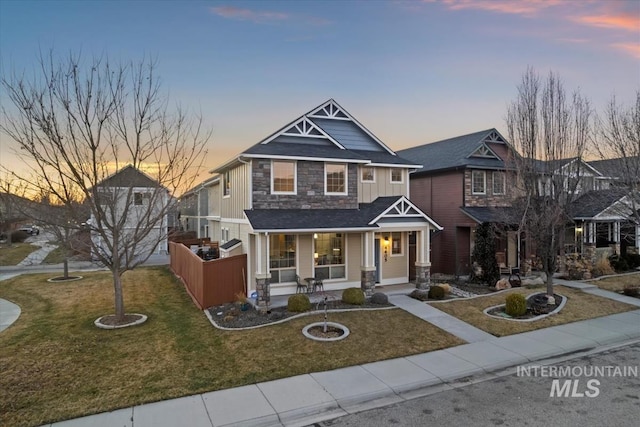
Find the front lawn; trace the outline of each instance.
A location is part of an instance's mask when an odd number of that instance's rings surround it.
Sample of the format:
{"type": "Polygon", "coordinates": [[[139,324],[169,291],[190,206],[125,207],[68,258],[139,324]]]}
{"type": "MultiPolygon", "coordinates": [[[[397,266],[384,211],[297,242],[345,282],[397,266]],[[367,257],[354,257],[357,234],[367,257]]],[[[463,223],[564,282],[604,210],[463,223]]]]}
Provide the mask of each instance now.
{"type": "Polygon", "coordinates": [[[567,297],[567,303],[561,311],[542,319],[530,322],[519,322],[502,319],[497,319],[484,314],[483,310],[489,307],[505,303],[506,296],[510,293],[517,292],[526,295],[533,293],[546,292],[546,287],[542,286],[534,289],[522,288],[516,288],[496,295],[480,297],[472,299],[438,303],[432,303],[433,307],[450,314],[482,330],[498,337],[520,333],[563,324],[638,309],[635,306],[588,294],[578,290],[561,286],[554,286],[554,292],[567,297]]]}
{"type": "Polygon", "coordinates": [[[10,245],[5,243],[0,244],[0,266],[12,266],[16,265],[22,261],[31,253],[39,249],[39,247],[28,243],[14,243],[10,245]]]}
{"type": "Polygon", "coordinates": [[[640,272],[634,273],[615,276],[589,282],[594,284],[600,288],[614,292],[621,292],[625,286],[640,286],[640,272]]]}
{"type": "Polygon", "coordinates": [[[33,426],[144,403],[292,376],[420,353],[462,344],[461,340],[399,309],[328,314],[329,320],[346,324],[352,332],[344,341],[321,343],[309,340],[302,335],[301,329],[309,323],[322,320],[322,313],[277,325],[246,331],[221,331],[213,327],[165,267],[139,269],[125,274],[124,282],[126,312],[146,313],[150,319],[141,326],[109,331],[98,329],[92,324],[96,318],[113,312],[113,290],[109,272],[84,273],[84,280],[65,283],[48,283],[51,274],[23,275],[0,283],[0,297],[20,305],[22,313],[17,322],[0,335],[0,425],[33,426]]]}

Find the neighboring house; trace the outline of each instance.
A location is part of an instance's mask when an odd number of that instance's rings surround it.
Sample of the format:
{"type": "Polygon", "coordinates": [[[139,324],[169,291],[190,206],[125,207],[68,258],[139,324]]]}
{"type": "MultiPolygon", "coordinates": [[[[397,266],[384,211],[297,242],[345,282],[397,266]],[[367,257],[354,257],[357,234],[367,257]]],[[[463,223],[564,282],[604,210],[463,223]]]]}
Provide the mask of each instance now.
{"type": "MultiPolygon", "coordinates": [[[[120,234],[130,237],[121,240],[130,249],[134,249],[135,253],[130,255],[143,257],[149,254],[168,254],[168,208],[171,197],[167,189],[163,187],[154,179],[132,166],[128,165],[96,185],[94,191],[99,199],[103,216],[101,220],[92,215],[87,223],[93,228],[102,227],[107,235],[112,235],[112,230],[117,229],[120,234]],[[118,224],[126,215],[126,219],[122,226],[118,224]]],[[[111,251],[98,233],[92,232],[93,250],[99,250],[106,254],[111,251]]]]}
{"type": "Polygon", "coordinates": [[[520,245],[517,227],[519,221],[514,216],[510,206],[515,175],[509,167],[510,156],[514,155],[513,149],[495,128],[398,151],[399,155],[424,165],[411,173],[410,186],[411,200],[423,211],[445,229],[434,236],[433,243],[435,250],[432,257],[432,272],[461,275],[470,273],[472,267],[471,256],[475,239],[474,234],[476,226],[486,222],[506,225],[498,242],[498,261],[510,267],[519,267],[520,245]]]}
{"type": "Polygon", "coordinates": [[[218,183],[220,177],[213,177],[204,181],[183,194],[179,200],[179,219],[181,231],[195,231],[198,238],[210,237],[208,218],[209,214],[209,194],[211,186],[218,183]]]}
{"type": "Polygon", "coordinates": [[[418,286],[425,287],[429,280],[431,231],[443,229],[409,199],[409,171],[422,167],[418,162],[400,157],[367,129],[335,101],[331,99],[292,121],[273,134],[211,171],[220,179],[209,187],[209,221],[213,239],[237,248],[239,244],[248,257],[247,276],[248,291],[258,290],[260,304],[268,300],[269,296],[295,293],[297,288],[297,277],[323,279],[325,291],[358,286],[370,294],[377,284],[385,285],[405,283],[415,274],[418,286]]]}

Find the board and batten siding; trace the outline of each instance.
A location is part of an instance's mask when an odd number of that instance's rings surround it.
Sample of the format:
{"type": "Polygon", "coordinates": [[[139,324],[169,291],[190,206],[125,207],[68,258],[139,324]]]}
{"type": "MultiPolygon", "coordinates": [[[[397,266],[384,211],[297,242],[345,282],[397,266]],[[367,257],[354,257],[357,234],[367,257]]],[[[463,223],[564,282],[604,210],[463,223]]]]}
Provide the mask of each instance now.
{"type": "Polygon", "coordinates": [[[379,197],[390,196],[404,196],[409,197],[408,190],[409,186],[407,184],[408,176],[406,168],[402,170],[403,178],[402,183],[391,183],[391,172],[392,168],[378,167],[375,168],[375,182],[362,182],[362,167],[358,167],[358,203],[370,203],[379,197]]]}
{"type": "MultiPolygon", "coordinates": [[[[251,163],[248,164],[242,164],[233,168],[229,171],[230,181],[230,187],[229,196],[225,196],[221,187],[219,196],[220,204],[220,214],[221,218],[244,219],[243,211],[250,208],[250,196],[251,186],[250,179],[251,163]]],[[[222,186],[227,186],[223,179],[221,179],[222,186]]]]}

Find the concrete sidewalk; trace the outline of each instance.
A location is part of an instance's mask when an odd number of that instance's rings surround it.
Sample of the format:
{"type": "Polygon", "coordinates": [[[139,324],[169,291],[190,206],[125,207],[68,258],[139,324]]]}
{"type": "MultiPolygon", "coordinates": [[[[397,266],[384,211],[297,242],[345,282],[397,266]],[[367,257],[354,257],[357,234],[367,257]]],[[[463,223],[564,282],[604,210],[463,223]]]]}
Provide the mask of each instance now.
{"type": "MultiPolygon", "coordinates": [[[[323,372],[319,372],[127,408],[47,425],[52,427],[99,426],[158,427],[182,425],[215,427],[228,426],[304,426],[346,415],[466,385],[471,381],[479,381],[513,373],[513,367],[524,364],[550,364],[565,356],[604,350],[612,347],[640,341],[640,310],[612,315],[499,338],[493,336],[443,313],[427,304],[399,295],[390,295],[391,301],[403,309],[468,341],[468,344],[437,351],[323,372]]],[[[587,285],[585,291],[628,302],[640,307],[640,300],[598,290],[587,285]]],[[[583,288],[585,283],[558,281],[565,286],[583,288]]]]}

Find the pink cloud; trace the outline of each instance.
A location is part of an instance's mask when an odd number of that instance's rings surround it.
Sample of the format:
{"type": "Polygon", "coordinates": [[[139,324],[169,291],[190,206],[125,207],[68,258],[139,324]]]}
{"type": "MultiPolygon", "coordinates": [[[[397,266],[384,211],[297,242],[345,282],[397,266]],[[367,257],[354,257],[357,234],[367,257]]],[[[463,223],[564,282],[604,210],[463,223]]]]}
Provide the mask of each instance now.
{"type": "Polygon", "coordinates": [[[228,19],[233,19],[250,21],[258,23],[281,21],[288,20],[289,15],[281,12],[257,11],[229,6],[221,6],[217,7],[214,7],[210,9],[213,13],[228,19]]]}
{"type": "Polygon", "coordinates": [[[621,50],[628,54],[629,54],[634,57],[640,59],[640,45],[636,43],[619,43],[617,44],[613,44],[612,46],[617,49],[621,50]]]}
{"type": "Polygon", "coordinates": [[[623,14],[621,15],[603,15],[581,16],[574,18],[575,21],[584,24],[602,28],[622,29],[636,32],[640,30],[640,16],[632,14],[627,15],[623,14]]]}
{"type": "MultiPolygon", "coordinates": [[[[560,0],[521,0],[517,1],[509,0],[443,0],[443,3],[447,5],[449,9],[453,10],[474,9],[484,10],[493,12],[524,15],[534,15],[544,9],[562,4],[560,0]]],[[[430,0],[425,0],[428,2],[433,2],[430,0]]]]}

